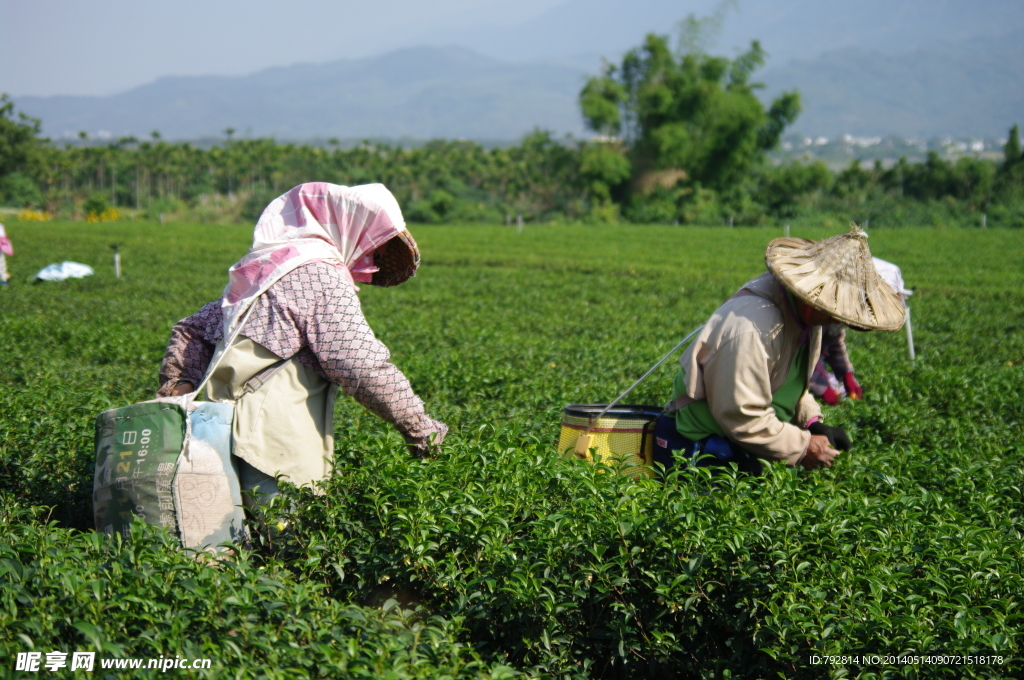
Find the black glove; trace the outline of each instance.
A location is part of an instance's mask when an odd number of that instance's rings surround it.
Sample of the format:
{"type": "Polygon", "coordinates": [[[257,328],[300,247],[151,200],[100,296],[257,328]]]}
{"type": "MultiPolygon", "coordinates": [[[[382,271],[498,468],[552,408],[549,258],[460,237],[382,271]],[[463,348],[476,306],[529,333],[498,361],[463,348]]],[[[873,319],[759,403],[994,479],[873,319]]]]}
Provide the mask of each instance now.
{"type": "Polygon", "coordinates": [[[852,448],[852,444],[851,440],[843,428],[829,426],[819,422],[815,422],[806,429],[814,435],[821,435],[827,437],[831,446],[836,449],[843,451],[848,451],[852,448]]]}

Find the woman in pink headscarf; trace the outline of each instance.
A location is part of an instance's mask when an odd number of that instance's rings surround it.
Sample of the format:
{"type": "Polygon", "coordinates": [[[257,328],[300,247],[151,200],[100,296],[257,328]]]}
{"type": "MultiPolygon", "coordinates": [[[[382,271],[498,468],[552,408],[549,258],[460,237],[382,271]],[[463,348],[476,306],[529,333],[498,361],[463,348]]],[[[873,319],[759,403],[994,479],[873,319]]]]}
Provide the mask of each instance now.
{"type": "Polygon", "coordinates": [[[5,256],[14,256],[13,246],[5,231],[4,225],[0,223],[0,285],[6,285],[11,277],[7,270],[5,256]]]}
{"type": "Polygon", "coordinates": [[[333,406],[338,387],[400,431],[413,455],[423,457],[438,449],[448,427],[429,417],[403,374],[389,362],[389,350],[375,338],[362,313],[355,283],[394,287],[414,275],[419,263],[419,252],[404,223],[397,201],[382,184],[350,187],[311,182],[296,187],[272,202],[257,221],[251,251],[229,269],[229,280],[222,298],[175,325],[160,371],[160,397],[192,393],[210,368],[208,398],[235,403],[234,450],[242,487],[274,495],[277,476],[300,486],[322,480],[330,471],[333,454],[333,406]]]}

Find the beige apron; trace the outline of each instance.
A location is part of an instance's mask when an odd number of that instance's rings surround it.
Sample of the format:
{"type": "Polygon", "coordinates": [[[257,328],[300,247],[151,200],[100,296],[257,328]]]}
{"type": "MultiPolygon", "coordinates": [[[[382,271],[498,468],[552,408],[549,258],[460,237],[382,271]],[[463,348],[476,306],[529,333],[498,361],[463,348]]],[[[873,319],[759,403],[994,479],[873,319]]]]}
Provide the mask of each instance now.
{"type": "MultiPolygon", "coordinates": [[[[282,477],[286,481],[299,486],[322,480],[330,473],[333,460],[333,412],[338,386],[324,379],[293,357],[287,361],[261,385],[246,384],[257,374],[281,361],[280,357],[243,335],[238,335],[224,353],[208,383],[207,395],[210,400],[235,403],[232,453],[265,474],[282,477]]],[[[219,352],[223,346],[222,340],[216,348],[219,352]]]]}

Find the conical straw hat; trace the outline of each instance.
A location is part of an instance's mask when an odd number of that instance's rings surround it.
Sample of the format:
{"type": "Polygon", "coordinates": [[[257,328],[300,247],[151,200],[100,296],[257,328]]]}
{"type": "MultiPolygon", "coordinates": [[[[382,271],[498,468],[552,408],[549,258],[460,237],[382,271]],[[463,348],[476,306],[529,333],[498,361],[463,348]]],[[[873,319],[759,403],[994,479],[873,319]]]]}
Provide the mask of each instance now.
{"type": "Polygon", "coordinates": [[[905,305],[892,288],[878,274],[867,244],[867,234],[851,223],[850,231],[818,242],[795,238],[778,238],[769,243],[765,256],[767,267],[786,288],[802,301],[854,328],[895,331],[902,327],[906,314],[905,305]]]}

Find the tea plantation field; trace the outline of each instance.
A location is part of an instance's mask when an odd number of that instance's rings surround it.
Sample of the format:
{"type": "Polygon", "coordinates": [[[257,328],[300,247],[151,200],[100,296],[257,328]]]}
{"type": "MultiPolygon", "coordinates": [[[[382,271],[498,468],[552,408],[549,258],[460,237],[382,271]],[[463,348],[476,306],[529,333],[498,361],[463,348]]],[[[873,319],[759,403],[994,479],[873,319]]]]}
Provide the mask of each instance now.
{"type": "MultiPolygon", "coordinates": [[[[72,676],[69,671],[15,672],[20,652],[95,651],[98,658],[210,658],[210,669],[171,671],[189,677],[268,678],[1014,678],[1024,672],[1024,231],[917,229],[872,232],[872,253],[901,265],[910,287],[918,361],[908,363],[904,334],[851,333],[848,344],[866,399],[827,409],[829,422],[847,427],[856,444],[832,469],[812,472],[773,468],[765,478],[709,480],[691,475],[639,482],[557,457],[554,447],[564,404],[610,400],[763,265],[763,249],[777,231],[656,227],[445,227],[413,228],[424,255],[419,276],[395,290],[364,287],[360,295],[369,321],[434,414],[453,428],[438,461],[410,460],[398,435],[348,399],[338,400],[336,473],[321,496],[295,490],[274,512],[289,529],[220,566],[185,555],[164,534],[140,525],[131,542],[111,542],[91,532],[92,421],[99,411],[150,398],[171,325],[221,293],[227,267],[249,247],[251,228],[186,225],[46,223],[6,225],[16,249],[13,284],[0,290],[0,677],[72,676]],[[29,283],[40,267],[64,259],[93,265],[96,276],[62,283],[29,283]],[[109,245],[120,242],[125,276],[114,279],[109,245]]],[[[631,402],[659,404],[668,398],[674,362],[643,384],[631,402]]],[[[158,671],[103,670],[97,665],[92,677],[155,677],[158,671]]],[[[820,238],[831,234],[807,230],[793,235],[820,238]]]]}

